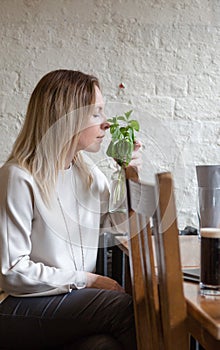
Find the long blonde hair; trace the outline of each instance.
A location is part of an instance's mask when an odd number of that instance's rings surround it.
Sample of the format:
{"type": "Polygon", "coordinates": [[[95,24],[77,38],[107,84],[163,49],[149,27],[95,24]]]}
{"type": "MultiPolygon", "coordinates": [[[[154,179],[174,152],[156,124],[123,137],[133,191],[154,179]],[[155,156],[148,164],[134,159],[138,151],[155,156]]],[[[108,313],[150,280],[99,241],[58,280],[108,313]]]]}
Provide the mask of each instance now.
{"type": "MultiPolygon", "coordinates": [[[[67,153],[71,147],[72,150],[76,149],[80,132],[85,127],[89,114],[93,113],[93,106],[95,102],[95,86],[99,87],[98,79],[92,75],[88,75],[78,71],[66,70],[63,69],[50,72],[41,79],[36,86],[32,94],[29,102],[25,119],[23,126],[15,142],[11,153],[8,160],[14,160],[22,167],[28,170],[33,176],[40,189],[44,200],[48,205],[51,193],[55,186],[59,169],[64,169],[67,153]]],[[[78,152],[74,160],[88,186],[91,184],[91,176],[87,167],[78,152]]]]}

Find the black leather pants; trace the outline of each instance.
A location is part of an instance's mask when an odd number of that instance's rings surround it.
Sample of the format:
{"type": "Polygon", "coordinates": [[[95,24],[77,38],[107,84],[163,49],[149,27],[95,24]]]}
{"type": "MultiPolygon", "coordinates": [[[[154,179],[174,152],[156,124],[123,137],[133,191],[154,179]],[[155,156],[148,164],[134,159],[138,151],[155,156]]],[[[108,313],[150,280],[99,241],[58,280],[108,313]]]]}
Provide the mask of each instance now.
{"type": "Polygon", "coordinates": [[[114,291],[91,289],[73,290],[71,293],[53,296],[20,298],[9,296],[0,304],[0,349],[57,349],[68,350],[72,349],[77,350],[117,350],[121,349],[132,350],[136,350],[134,321],[132,301],[130,295],[114,291]]]}

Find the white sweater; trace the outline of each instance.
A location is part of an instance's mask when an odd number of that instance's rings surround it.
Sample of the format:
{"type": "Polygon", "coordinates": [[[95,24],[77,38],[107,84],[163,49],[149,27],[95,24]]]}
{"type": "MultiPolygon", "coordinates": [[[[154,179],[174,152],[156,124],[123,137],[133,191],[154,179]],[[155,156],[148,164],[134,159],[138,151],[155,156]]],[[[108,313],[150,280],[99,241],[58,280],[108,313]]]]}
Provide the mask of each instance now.
{"type": "Polygon", "coordinates": [[[59,173],[56,190],[49,210],[45,205],[31,174],[15,165],[7,164],[0,169],[0,288],[10,295],[25,296],[49,295],[69,292],[73,288],[77,288],[79,282],[86,283],[85,276],[85,271],[95,272],[101,215],[107,211],[109,192],[107,179],[97,167],[93,167],[93,182],[90,190],[85,189],[77,169],[73,166],[66,170],[59,173]],[[83,249],[83,255],[80,243],[79,223],[80,223],[83,249]],[[57,192],[64,214],[63,216],[57,197],[57,192]],[[82,264],[82,254],[84,258],[84,271],[82,264]],[[76,271],[73,260],[74,260],[78,271],[76,271]],[[71,236],[72,248],[70,242],[69,236],[71,236]]]}

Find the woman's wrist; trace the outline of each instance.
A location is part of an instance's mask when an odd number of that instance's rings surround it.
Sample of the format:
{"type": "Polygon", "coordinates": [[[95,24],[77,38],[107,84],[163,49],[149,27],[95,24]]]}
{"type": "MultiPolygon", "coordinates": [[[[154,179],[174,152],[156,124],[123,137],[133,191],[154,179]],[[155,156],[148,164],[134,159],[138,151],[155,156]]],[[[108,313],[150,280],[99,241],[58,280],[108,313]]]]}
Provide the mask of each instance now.
{"type": "Polygon", "coordinates": [[[87,272],[83,271],[76,271],[76,277],[75,282],[70,285],[71,288],[74,289],[82,289],[86,287],[87,285],[87,272]]]}

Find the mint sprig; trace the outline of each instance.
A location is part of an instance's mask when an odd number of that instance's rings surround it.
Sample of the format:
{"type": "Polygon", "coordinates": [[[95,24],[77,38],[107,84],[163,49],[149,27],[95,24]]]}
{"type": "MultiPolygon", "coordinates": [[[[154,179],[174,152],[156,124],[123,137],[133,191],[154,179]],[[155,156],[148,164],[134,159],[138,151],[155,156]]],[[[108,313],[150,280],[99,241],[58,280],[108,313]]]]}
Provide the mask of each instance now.
{"type": "Polygon", "coordinates": [[[134,119],[131,119],[132,110],[124,113],[124,115],[116,116],[107,120],[111,123],[110,132],[112,136],[112,139],[109,145],[106,153],[109,157],[113,157],[120,166],[125,167],[129,164],[132,158],[132,153],[134,149],[135,135],[135,131],[139,131],[140,127],[138,121],[134,119]]]}

